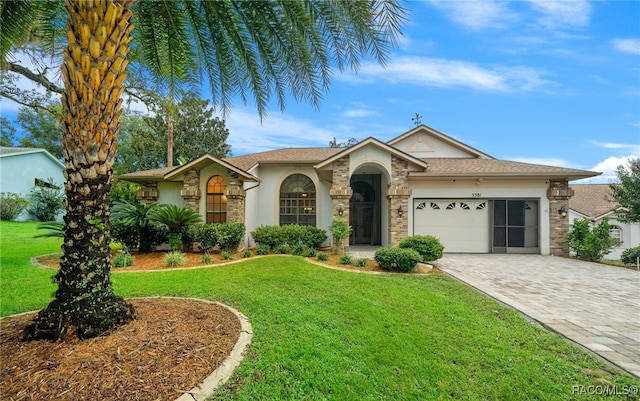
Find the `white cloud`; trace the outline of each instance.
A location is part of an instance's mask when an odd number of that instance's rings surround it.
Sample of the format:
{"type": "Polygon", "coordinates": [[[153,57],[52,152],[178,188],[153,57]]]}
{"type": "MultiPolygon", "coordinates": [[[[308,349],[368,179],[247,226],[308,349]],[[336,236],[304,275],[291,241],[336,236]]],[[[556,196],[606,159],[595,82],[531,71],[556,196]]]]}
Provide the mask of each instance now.
{"type": "Polygon", "coordinates": [[[549,166],[571,168],[570,163],[565,160],[556,158],[541,158],[519,157],[514,158],[509,158],[508,160],[525,163],[535,164],[549,166]]]}
{"type": "Polygon", "coordinates": [[[369,116],[377,115],[378,113],[375,111],[363,108],[359,108],[355,109],[350,109],[345,111],[341,114],[343,117],[354,118],[368,117],[369,116]]]}
{"type": "Polygon", "coordinates": [[[617,181],[617,177],[616,170],[618,166],[622,165],[626,165],[630,159],[634,159],[640,157],[638,154],[631,154],[631,155],[619,157],[610,157],[596,164],[593,168],[588,169],[592,171],[602,172],[602,175],[586,180],[580,180],[579,183],[609,183],[617,181]]]}
{"type": "Polygon", "coordinates": [[[325,147],[329,145],[329,141],[335,136],[339,143],[345,135],[344,131],[340,131],[314,125],[312,122],[281,114],[270,114],[261,121],[256,110],[246,109],[231,109],[225,123],[230,132],[227,142],[232,146],[232,151],[235,156],[287,147],[325,147]]]}
{"type": "Polygon", "coordinates": [[[591,10],[591,5],[589,1],[585,0],[555,1],[545,0],[528,0],[534,10],[541,14],[536,21],[543,27],[554,30],[561,29],[581,28],[589,25],[591,10]]]}
{"type": "Polygon", "coordinates": [[[523,66],[492,66],[488,67],[465,61],[416,57],[400,57],[389,61],[385,67],[371,63],[362,66],[357,79],[353,79],[351,75],[340,78],[352,83],[374,82],[378,78],[392,83],[413,84],[440,87],[464,87],[484,91],[529,91],[547,85],[551,82],[543,78],[544,71],[523,66]]]}
{"type": "Polygon", "coordinates": [[[640,154],[640,143],[632,144],[619,143],[609,142],[602,142],[590,140],[589,143],[598,147],[608,149],[616,149],[621,150],[625,152],[629,152],[633,154],[640,154]]]}
{"type": "Polygon", "coordinates": [[[636,55],[640,55],[640,39],[616,39],[612,41],[614,49],[620,52],[633,54],[636,55]]]}
{"type": "Polygon", "coordinates": [[[478,1],[431,1],[431,4],[445,13],[449,18],[471,30],[478,30],[490,28],[503,28],[505,21],[516,19],[516,17],[508,8],[506,2],[478,1]]]}

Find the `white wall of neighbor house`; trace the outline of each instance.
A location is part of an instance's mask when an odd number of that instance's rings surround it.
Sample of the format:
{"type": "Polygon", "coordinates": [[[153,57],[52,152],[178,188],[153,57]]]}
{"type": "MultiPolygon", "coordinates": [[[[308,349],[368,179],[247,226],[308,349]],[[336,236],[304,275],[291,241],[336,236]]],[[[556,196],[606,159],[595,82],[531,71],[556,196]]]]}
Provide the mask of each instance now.
{"type": "MultiPolygon", "coordinates": [[[[63,168],[40,151],[9,156],[0,157],[0,192],[15,193],[25,198],[35,185],[36,178],[47,182],[51,177],[53,183],[63,189],[65,181],[63,174],[63,168]]],[[[25,209],[15,220],[22,221],[32,218],[25,209]]],[[[62,214],[57,217],[62,218],[62,214]]]]}
{"type": "MultiPolygon", "coordinates": [[[[546,195],[549,181],[541,180],[533,180],[529,181],[521,180],[459,179],[444,179],[440,180],[411,180],[412,196],[408,205],[413,205],[415,199],[478,199],[484,199],[488,200],[497,199],[533,199],[538,200],[539,220],[539,245],[540,253],[544,255],[550,254],[549,215],[549,201],[546,195]]],[[[415,211],[412,207],[412,211],[409,215],[409,235],[413,235],[415,211]]],[[[487,220],[487,231],[491,225],[487,220]]]]}

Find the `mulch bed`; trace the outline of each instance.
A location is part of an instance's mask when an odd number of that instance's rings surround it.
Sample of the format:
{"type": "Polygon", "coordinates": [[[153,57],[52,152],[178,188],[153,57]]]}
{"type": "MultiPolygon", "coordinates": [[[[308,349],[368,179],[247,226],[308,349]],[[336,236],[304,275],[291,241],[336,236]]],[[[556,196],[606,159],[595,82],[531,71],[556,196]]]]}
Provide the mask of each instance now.
{"type": "Polygon", "coordinates": [[[61,342],[40,341],[24,342],[20,340],[23,328],[34,318],[35,313],[7,317],[0,320],[0,393],[3,400],[174,400],[200,383],[227,358],[239,337],[241,325],[236,315],[222,306],[197,300],[153,298],[130,300],[137,312],[137,319],[104,336],[82,341],[71,335],[61,342]]]}

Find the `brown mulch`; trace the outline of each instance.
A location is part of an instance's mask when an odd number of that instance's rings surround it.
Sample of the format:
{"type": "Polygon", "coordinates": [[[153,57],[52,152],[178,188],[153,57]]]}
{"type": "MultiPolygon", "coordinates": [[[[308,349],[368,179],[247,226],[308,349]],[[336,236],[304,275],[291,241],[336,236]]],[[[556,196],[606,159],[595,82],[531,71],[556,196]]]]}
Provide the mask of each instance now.
{"type": "MultiPolygon", "coordinates": [[[[147,253],[139,253],[135,251],[130,253],[134,259],[133,265],[122,268],[112,267],[112,272],[125,271],[149,271],[171,269],[164,266],[163,257],[167,252],[156,251],[147,253]]],[[[232,260],[226,260],[221,257],[219,252],[215,252],[211,253],[212,261],[206,264],[202,262],[203,253],[195,252],[185,252],[185,262],[178,268],[190,268],[217,265],[245,260],[241,251],[234,254],[232,260]]],[[[354,264],[349,265],[340,263],[340,256],[328,250],[329,259],[326,261],[319,261],[316,257],[306,259],[311,262],[331,267],[339,268],[363,272],[369,272],[390,273],[388,271],[381,269],[375,261],[369,260],[366,266],[360,268],[354,264]]],[[[40,265],[51,268],[59,268],[59,263],[60,255],[54,254],[37,257],[35,259],[40,265]]],[[[442,273],[435,265],[430,273],[437,274],[442,273]]],[[[418,267],[414,273],[424,273],[418,267]]]]}
{"type": "Polygon", "coordinates": [[[236,315],[222,306],[197,300],[154,298],[130,300],[137,312],[137,319],[104,336],[82,341],[71,335],[61,342],[37,341],[25,343],[20,340],[23,328],[35,317],[35,313],[7,317],[0,320],[0,399],[12,400],[174,400],[199,384],[227,358],[239,337],[241,325],[236,315]]]}

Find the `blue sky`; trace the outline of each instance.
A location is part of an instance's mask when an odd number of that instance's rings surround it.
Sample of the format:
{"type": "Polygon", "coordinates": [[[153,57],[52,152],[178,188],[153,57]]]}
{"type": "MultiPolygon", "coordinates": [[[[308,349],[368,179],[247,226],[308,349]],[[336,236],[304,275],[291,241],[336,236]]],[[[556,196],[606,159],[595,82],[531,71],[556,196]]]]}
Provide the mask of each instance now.
{"type": "MultiPolygon", "coordinates": [[[[390,54],[386,68],[364,59],[358,72],[335,73],[331,85],[318,110],[308,104],[289,101],[283,113],[273,104],[266,119],[260,121],[255,107],[236,101],[225,122],[231,133],[228,139],[234,156],[284,147],[327,146],[332,138],[344,143],[350,138],[361,140],[371,136],[387,141],[414,127],[412,119],[418,112],[423,123],[496,158],[599,171],[605,174],[588,182],[609,182],[616,166],[640,155],[640,1],[517,1],[410,1],[405,4],[409,11],[403,39],[390,54]]],[[[0,104],[3,115],[11,115],[14,106],[4,99],[0,104]]]]}

